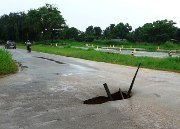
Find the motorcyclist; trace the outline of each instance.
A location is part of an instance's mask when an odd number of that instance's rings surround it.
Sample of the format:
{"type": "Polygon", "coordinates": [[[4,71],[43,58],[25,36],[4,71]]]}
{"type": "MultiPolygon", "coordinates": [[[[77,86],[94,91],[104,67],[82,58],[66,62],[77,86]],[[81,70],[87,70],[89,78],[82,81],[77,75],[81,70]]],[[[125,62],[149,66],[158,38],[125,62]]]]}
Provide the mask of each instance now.
{"type": "Polygon", "coordinates": [[[26,43],[27,47],[27,51],[30,52],[31,52],[31,42],[28,40],[26,43]]]}

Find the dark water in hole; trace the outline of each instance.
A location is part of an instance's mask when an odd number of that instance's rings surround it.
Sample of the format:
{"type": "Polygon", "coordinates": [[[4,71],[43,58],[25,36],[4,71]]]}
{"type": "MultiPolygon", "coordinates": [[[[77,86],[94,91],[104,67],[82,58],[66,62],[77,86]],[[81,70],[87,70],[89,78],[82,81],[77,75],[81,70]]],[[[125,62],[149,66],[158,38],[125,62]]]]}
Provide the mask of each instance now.
{"type": "MultiPolygon", "coordinates": [[[[84,104],[101,104],[109,101],[111,100],[107,97],[103,96],[100,96],[90,99],[84,101],[84,104]]],[[[113,99],[113,101],[120,100],[122,100],[123,98],[122,99],[121,95],[119,91],[113,94],[111,94],[111,95],[113,99]]],[[[126,93],[128,92],[122,92],[124,98],[125,99],[127,99],[131,97],[131,96],[128,97],[126,93]]]]}

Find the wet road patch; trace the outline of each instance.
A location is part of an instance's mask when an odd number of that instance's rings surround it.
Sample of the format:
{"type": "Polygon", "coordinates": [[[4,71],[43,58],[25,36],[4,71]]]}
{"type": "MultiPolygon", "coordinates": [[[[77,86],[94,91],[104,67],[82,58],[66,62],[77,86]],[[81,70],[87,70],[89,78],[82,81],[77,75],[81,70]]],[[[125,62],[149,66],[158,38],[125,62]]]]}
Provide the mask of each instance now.
{"type": "Polygon", "coordinates": [[[56,60],[43,57],[35,57],[38,58],[47,60],[52,61],[59,64],[65,64],[65,63],[58,61],[56,61],[56,60]]]}
{"type": "Polygon", "coordinates": [[[28,66],[23,65],[19,62],[16,61],[20,68],[20,70],[22,70],[23,72],[23,70],[28,68],[28,66]]]}

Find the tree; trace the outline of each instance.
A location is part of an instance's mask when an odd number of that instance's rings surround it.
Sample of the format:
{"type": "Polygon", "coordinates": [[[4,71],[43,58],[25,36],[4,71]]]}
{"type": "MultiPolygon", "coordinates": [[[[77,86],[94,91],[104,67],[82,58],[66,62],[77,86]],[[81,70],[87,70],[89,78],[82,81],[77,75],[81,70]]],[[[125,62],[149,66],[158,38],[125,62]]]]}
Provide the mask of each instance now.
{"type": "Polygon", "coordinates": [[[4,15],[0,17],[0,39],[3,40],[8,40],[8,30],[9,20],[9,16],[8,15],[4,15]]]}
{"type": "Polygon", "coordinates": [[[85,34],[88,35],[93,35],[94,29],[93,31],[93,26],[88,26],[86,29],[85,34]]]}
{"type": "Polygon", "coordinates": [[[180,28],[177,28],[177,29],[175,33],[175,39],[180,41],[180,28]]]}
{"type": "Polygon", "coordinates": [[[120,23],[116,25],[114,30],[116,39],[118,36],[120,39],[124,39],[128,37],[127,36],[132,29],[131,25],[130,27],[128,23],[124,24],[122,23],[120,23]]]}
{"type": "Polygon", "coordinates": [[[86,37],[85,33],[83,31],[79,31],[79,32],[78,36],[76,40],[80,42],[85,41],[85,37],[86,37]]]}
{"type": "Polygon", "coordinates": [[[95,27],[93,28],[94,32],[95,39],[97,39],[101,38],[102,32],[102,31],[100,27],[95,27]]]}
{"type": "Polygon", "coordinates": [[[110,24],[110,26],[105,29],[103,34],[104,36],[104,38],[110,39],[121,38],[122,39],[127,38],[127,37],[129,33],[132,29],[132,28],[128,23],[124,24],[122,23],[120,23],[116,25],[114,24],[110,24]]]}
{"type": "Polygon", "coordinates": [[[105,29],[103,34],[104,36],[104,38],[109,39],[111,39],[116,38],[115,31],[115,24],[110,24],[110,26],[105,29]]]}
{"type": "Polygon", "coordinates": [[[31,40],[36,40],[40,39],[41,33],[41,29],[42,31],[41,27],[41,23],[39,19],[39,12],[37,10],[33,9],[34,10],[29,10],[26,17],[26,21],[24,25],[26,25],[26,31],[27,29],[26,34],[26,40],[30,39],[31,40]]]}
{"type": "Polygon", "coordinates": [[[64,27],[61,25],[65,24],[65,21],[63,17],[62,16],[60,11],[58,11],[57,7],[52,6],[54,5],[46,4],[46,6],[40,7],[38,10],[39,16],[40,14],[40,19],[39,19],[41,23],[43,29],[51,29],[56,28],[60,28],[64,27]]]}
{"type": "Polygon", "coordinates": [[[61,12],[57,9],[58,8],[54,6],[49,4],[44,5],[46,6],[41,7],[38,9],[38,13],[40,18],[39,20],[41,25],[41,30],[43,31],[47,31],[46,34],[50,39],[50,37],[53,38],[53,29],[62,29],[64,27],[65,23],[65,21],[61,14],[61,12]]]}
{"type": "Polygon", "coordinates": [[[26,15],[24,12],[12,13],[8,14],[10,15],[4,15],[0,17],[0,39],[3,40],[9,40],[24,41],[28,39],[33,40],[41,40],[41,38],[42,36],[48,38],[46,39],[50,39],[50,37],[53,41],[55,31],[53,30],[62,29],[64,28],[65,22],[64,18],[62,16],[60,11],[58,11],[57,7],[54,6],[49,4],[46,4],[46,5],[37,9],[30,9],[26,15]]]}
{"type": "Polygon", "coordinates": [[[86,37],[85,37],[87,42],[91,42],[95,39],[94,32],[94,27],[92,26],[88,26],[86,29],[85,33],[86,37]]]}
{"type": "Polygon", "coordinates": [[[69,28],[67,27],[64,31],[64,38],[66,39],[70,39],[77,40],[79,32],[79,30],[74,27],[69,28]]]}
{"type": "Polygon", "coordinates": [[[174,21],[163,20],[160,20],[156,21],[152,23],[147,23],[143,25],[143,26],[136,29],[134,33],[136,38],[136,41],[153,42],[157,42],[161,43],[169,40],[173,37],[176,31],[176,27],[173,25],[177,23],[172,22],[174,21]]]}
{"type": "Polygon", "coordinates": [[[166,20],[162,20],[160,21],[153,22],[153,31],[155,35],[156,33],[156,37],[155,41],[160,42],[164,42],[170,40],[172,38],[173,38],[174,33],[175,35],[176,27],[173,25],[176,24],[175,22],[166,20]]]}
{"type": "Polygon", "coordinates": [[[1,32],[0,34],[0,38],[6,40],[15,40],[17,41],[21,40],[21,39],[23,35],[24,30],[23,26],[24,22],[22,21],[25,21],[25,14],[24,12],[20,12],[18,13],[10,13],[9,15],[5,15],[1,16],[0,21],[0,28],[1,32]]]}

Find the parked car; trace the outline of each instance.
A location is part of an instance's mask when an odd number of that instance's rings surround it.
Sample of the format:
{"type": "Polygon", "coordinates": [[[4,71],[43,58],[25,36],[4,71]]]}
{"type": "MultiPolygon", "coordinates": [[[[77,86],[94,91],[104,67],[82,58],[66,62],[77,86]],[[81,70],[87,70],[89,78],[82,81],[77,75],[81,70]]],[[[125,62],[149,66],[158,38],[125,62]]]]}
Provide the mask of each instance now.
{"type": "Polygon", "coordinates": [[[16,49],[16,43],[13,41],[7,41],[5,45],[5,48],[8,49],[16,49]]]}

